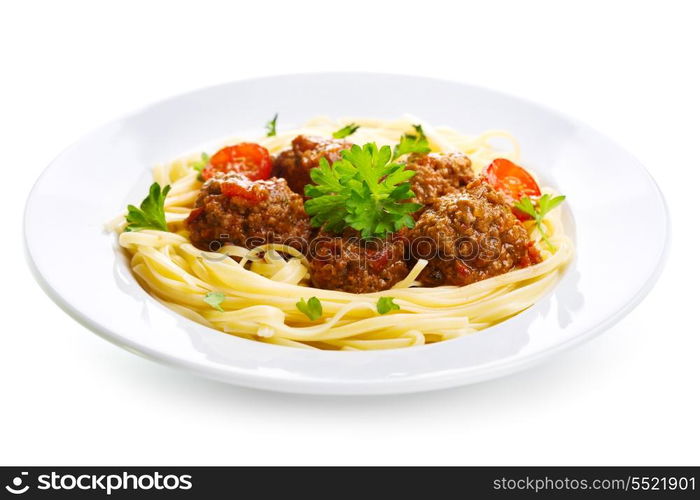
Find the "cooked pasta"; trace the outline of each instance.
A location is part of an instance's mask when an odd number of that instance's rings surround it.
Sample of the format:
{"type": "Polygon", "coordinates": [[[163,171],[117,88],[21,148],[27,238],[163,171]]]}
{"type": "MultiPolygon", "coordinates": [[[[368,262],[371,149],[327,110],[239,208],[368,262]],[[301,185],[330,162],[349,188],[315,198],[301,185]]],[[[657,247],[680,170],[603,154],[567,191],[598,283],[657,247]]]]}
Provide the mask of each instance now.
{"type": "MultiPolygon", "coordinates": [[[[540,262],[463,286],[422,287],[418,277],[428,262],[419,258],[407,275],[390,289],[369,293],[353,293],[315,288],[310,284],[308,258],[295,247],[276,243],[264,244],[252,249],[234,245],[226,245],[214,252],[200,250],[191,243],[185,221],[192,210],[202,185],[193,166],[200,158],[198,153],[154,168],[153,177],[158,184],[171,186],[164,203],[168,231],[151,230],[126,231],[123,216],[110,227],[118,233],[119,245],[130,255],[130,265],[137,280],[151,295],[176,312],[194,321],[229,334],[252,340],[285,346],[312,349],[370,350],[399,348],[428,344],[459,337],[490,327],[528,308],[553,287],[573,253],[572,243],[565,233],[559,207],[547,213],[539,228],[532,219],[523,223],[542,258],[540,262]],[[312,320],[297,307],[298,300],[316,297],[323,306],[320,318],[312,320]],[[383,315],[376,310],[379,297],[391,297],[399,309],[383,315]],[[223,295],[216,309],[203,299],[212,291],[223,295]]],[[[432,152],[461,152],[470,157],[476,175],[497,158],[520,161],[520,151],[516,139],[506,131],[490,131],[474,136],[467,136],[446,127],[433,127],[417,118],[408,116],[394,121],[360,118],[333,120],[324,117],[314,118],[300,128],[279,133],[272,137],[257,138],[256,142],[274,154],[286,148],[292,139],[301,134],[329,137],[335,130],[350,122],[360,126],[351,139],[358,144],[373,142],[380,146],[396,144],[414,123],[421,123],[432,152]],[[494,146],[495,139],[511,146],[505,150],[494,146]]],[[[233,138],[225,144],[235,144],[245,138],[233,138]]]]}

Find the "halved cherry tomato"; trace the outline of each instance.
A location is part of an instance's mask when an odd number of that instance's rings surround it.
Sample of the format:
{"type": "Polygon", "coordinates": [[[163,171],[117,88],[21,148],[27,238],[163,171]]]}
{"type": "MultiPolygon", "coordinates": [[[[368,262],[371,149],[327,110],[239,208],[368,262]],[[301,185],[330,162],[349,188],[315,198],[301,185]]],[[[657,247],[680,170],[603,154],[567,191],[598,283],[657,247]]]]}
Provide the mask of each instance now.
{"type": "Polygon", "coordinates": [[[202,170],[202,177],[206,180],[214,176],[215,173],[224,172],[222,173],[235,172],[240,173],[252,180],[259,180],[269,178],[272,170],[272,161],[269,153],[267,149],[255,143],[240,143],[232,146],[224,147],[211,157],[209,164],[202,170]]]}
{"type": "MultiPolygon", "coordinates": [[[[488,183],[504,195],[508,203],[512,205],[525,196],[534,197],[538,197],[542,195],[539,187],[534,179],[526,170],[507,159],[501,158],[497,158],[485,169],[484,176],[488,183]]],[[[519,220],[528,220],[530,216],[514,208],[513,212],[519,220]]]]}
{"type": "Polygon", "coordinates": [[[486,169],[484,175],[488,182],[495,188],[514,201],[518,201],[524,196],[532,196],[539,197],[541,194],[539,187],[533,177],[524,169],[509,160],[502,158],[496,158],[486,169]]]}
{"type": "Polygon", "coordinates": [[[226,181],[221,183],[221,191],[223,195],[231,197],[242,198],[254,204],[261,202],[266,197],[263,191],[257,191],[253,189],[253,181],[250,180],[243,177],[234,176],[231,178],[227,178],[226,181]]]}

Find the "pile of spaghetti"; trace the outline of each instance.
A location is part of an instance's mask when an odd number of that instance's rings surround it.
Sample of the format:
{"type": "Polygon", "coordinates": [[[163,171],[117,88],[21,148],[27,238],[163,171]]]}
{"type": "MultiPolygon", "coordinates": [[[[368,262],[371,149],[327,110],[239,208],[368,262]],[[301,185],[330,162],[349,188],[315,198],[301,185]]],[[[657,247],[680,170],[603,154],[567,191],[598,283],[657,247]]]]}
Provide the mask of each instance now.
{"type": "MultiPolygon", "coordinates": [[[[123,215],[110,227],[118,233],[119,245],[129,254],[131,267],[140,284],[154,297],[168,307],[194,321],[239,337],[279,345],[315,349],[369,350],[416,346],[463,336],[496,324],[528,308],[555,284],[573,253],[572,243],[563,230],[559,207],[523,223],[542,258],[541,262],[464,286],[422,287],[417,280],[427,261],[419,259],[406,277],[390,289],[372,293],[351,293],[310,287],[307,257],[294,248],[271,243],[252,249],[227,244],[215,252],[202,251],[191,244],[185,223],[201,190],[201,156],[197,154],[155,167],[153,175],[159,186],[171,186],[164,194],[164,228],[127,231],[123,215]],[[323,306],[314,319],[299,306],[300,299],[309,304],[312,298],[323,306]],[[391,311],[379,313],[377,305],[382,297],[391,297],[391,311]],[[212,306],[212,293],[217,299],[212,306]]],[[[467,136],[446,127],[433,127],[411,116],[395,121],[356,118],[339,120],[315,118],[300,128],[255,140],[273,154],[280,153],[298,134],[329,137],[346,123],[357,125],[352,138],[356,144],[394,145],[419,122],[433,152],[460,152],[468,155],[476,175],[498,157],[519,162],[520,150],[514,138],[505,131],[489,131],[476,136],[467,136]],[[509,148],[495,147],[495,143],[507,143],[509,148]]],[[[225,144],[237,144],[244,138],[233,138],[225,144]]],[[[543,188],[542,192],[554,196],[553,191],[543,188]]]]}

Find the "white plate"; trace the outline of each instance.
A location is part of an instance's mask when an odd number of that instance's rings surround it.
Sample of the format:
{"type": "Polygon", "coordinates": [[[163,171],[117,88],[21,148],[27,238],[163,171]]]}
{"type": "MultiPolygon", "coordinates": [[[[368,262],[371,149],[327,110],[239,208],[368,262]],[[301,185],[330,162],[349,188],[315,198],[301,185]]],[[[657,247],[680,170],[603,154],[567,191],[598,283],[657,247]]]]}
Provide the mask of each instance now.
{"type": "Polygon", "coordinates": [[[41,176],[30,195],[25,213],[25,233],[29,259],[43,288],[69,314],[102,337],[132,352],[209,377],[236,384],[280,391],[326,394],[372,394],[422,391],[482,381],[519,370],[592,337],[623,317],[646,295],[660,272],[668,237],[667,213],[662,195],[641,164],[613,142],[580,122],[522,99],[462,84],[408,76],[333,73],[272,77],[231,83],[171,98],[99,128],[60,155],[41,176]],[[436,125],[445,124],[469,134],[492,128],[507,128],[521,141],[524,163],[567,196],[566,226],[576,243],[576,258],[555,290],[527,311],[495,327],[464,338],[426,346],[375,352],[332,352],[300,350],[244,340],[196,324],[168,310],[145,293],[130,274],[125,257],[116,249],[114,236],[103,233],[103,224],[130,203],[140,201],[146,193],[152,166],[243,131],[263,131],[262,125],[277,111],[281,129],[301,123],[314,115],[396,117],[408,111],[436,125]]]}

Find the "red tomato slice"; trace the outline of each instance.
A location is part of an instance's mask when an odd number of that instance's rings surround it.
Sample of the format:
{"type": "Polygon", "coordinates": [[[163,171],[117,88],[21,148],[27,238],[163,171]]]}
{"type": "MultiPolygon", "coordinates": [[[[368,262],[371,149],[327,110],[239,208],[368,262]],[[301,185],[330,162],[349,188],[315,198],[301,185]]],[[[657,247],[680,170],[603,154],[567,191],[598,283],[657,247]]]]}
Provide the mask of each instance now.
{"type": "MultiPolygon", "coordinates": [[[[524,169],[509,160],[502,158],[497,158],[488,166],[484,172],[484,176],[488,183],[504,195],[508,203],[512,205],[525,196],[534,197],[540,197],[541,193],[540,189],[533,177],[524,169]]],[[[514,213],[519,220],[528,220],[530,216],[516,209],[512,209],[514,213]]]]}
{"type": "Polygon", "coordinates": [[[507,159],[499,158],[494,160],[486,169],[484,175],[486,179],[493,187],[501,192],[507,197],[515,201],[519,200],[524,196],[528,196],[537,197],[541,196],[541,192],[535,180],[526,170],[507,159]]]}
{"type": "Polygon", "coordinates": [[[223,195],[248,200],[251,204],[256,204],[262,201],[266,196],[260,191],[255,191],[253,188],[253,181],[240,177],[235,176],[221,183],[221,191],[223,195]]]}
{"type": "Polygon", "coordinates": [[[206,180],[214,176],[214,174],[221,172],[223,173],[234,172],[240,173],[252,180],[259,180],[269,178],[272,170],[272,161],[269,153],[267,149],[255,143],[240,143],[232,146],[224,147],[211,157],[209,164],[202,170],[202,177],[206,180]]]}

